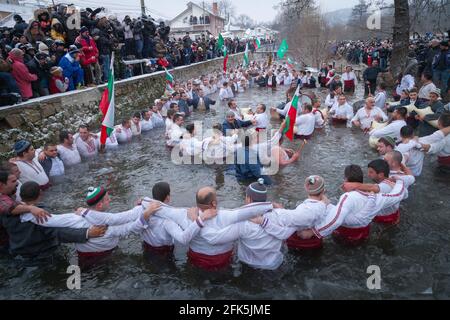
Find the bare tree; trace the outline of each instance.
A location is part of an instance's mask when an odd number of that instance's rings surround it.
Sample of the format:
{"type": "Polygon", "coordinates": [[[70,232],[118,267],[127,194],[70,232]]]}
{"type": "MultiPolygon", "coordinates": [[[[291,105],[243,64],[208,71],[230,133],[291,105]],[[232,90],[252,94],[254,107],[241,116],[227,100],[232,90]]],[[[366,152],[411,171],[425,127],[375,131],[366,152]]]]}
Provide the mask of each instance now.
{"type": "Polygon", "coordinates": [[[252,18],[247,15],[243,14],[240,15],[234,19],[234,22],[239,26],[246,29],[248,28],[252,28],[254,27],[256,23],[255,22],[252,18]]]}
{"type": "Polygon", "coordinates": [[[395,0],[394,3],[395,12],[394,15],[395,20],[393,30],[393,50],[391,62],[391,71],[393,76],[395,76],[402,72],[406,67],[409,48],[410,34],[410,26],[409,5],[408,0],[395,0]]]}

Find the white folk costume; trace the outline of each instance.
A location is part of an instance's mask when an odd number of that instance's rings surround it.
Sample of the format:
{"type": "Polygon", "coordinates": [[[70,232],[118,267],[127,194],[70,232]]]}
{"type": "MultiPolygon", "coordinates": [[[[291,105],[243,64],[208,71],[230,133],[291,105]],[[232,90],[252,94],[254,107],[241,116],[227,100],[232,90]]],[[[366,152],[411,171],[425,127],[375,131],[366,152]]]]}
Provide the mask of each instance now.
{"type": "MultiPolygon", "coordinates": [[[[116,131],[115,128],[107,138],[106,140],[105,147],[107,151],[117,149],[119,145],[116,134],[116,131]]],[[[99,133],[97,134],[98,138],[98,144],[100,144],[100,139],[101,133],[99,133]]]]}
{"type": "Polygon", "coordinates": [[[384,91],[379,91],[376,93],[375,100],[375,106],[381,109],[385,109],[386,105],[387,95],[386,96],[386,91],[382,90],[384,91]]]}
{"type": "Polygon", "coordinates": [[[47,221],[42,224],[38,223],[32,214],[27,214],[21,215],[21,222],[31,222],[45,227],[58,228],[63,227],[79,229],[82,228],[89,228],[95,225],[108,225],[109,227],[105,235],[99,238],[91,238],[84,244],[74,244],[80,258],[86,258],[103,256],[108,254],[118,246],[120,239],[129,236],[131,233],[140,235],[144,229],[148,227],[148,223],[143,217],[143,206],[139,206],[131,210],[123,213],[112,214],[90,210],[85,210],[81,215],[71,214],[52,215],[47,221]]]}
{"type": "Polygon", "coordinates": [[[421,150],[421,145],[417,142],[413,140],[408,141],[410,142],[405,143],[401,143],[396,146],[395,150],[402,153],[405,165],[410,169],[415,177],[419,177],[421,175],[422,171],[424,158],[424,154],[421,150]]]}
{"type": "Polygon", "coordinates": [[[351,121],[354,116],[354,114],[353,107],[347,103],[346,103],[342,105],[336,104],[334,104],[330,111],[331,114],[333,114],[332,117],[333,123],[342,123],[347,125],[347,127],[351,127],[351,121]],[[342,118],[344,119],[339,119],[336,117],[342,118]]]}
{"type": "MultiPolygon", "coordinates": [[[[208,243],[212,245],[218,245],[238,241],[237,252],[238,258],[241,262],[246,264],[253,268],[267,270],[276,270],[283,263],[284,257],[281,251],[283,240],[271,235],[265,231],[268,221],[266,219],[261,226],[249,221],[240,222],[218,231],[208,237],[208,243]]],[[[278,228],[276,233],[281,233],[278,229],[283,229],[282,231],[289,235],[293,233],[297,230],[293,228],[278,228]]],[[[271,228],[276,229],[276,226],[271,228]]]]}
{"type": "Polygon", "coordinates": [[[316,119],[315,115],[311,112],[310,113],[302,114],[298,116],[297,116],[295,124],[296,128],[296,136],[301,139],[310,139],[314,131],[316,124],[316,119]]]}
{"type": "Polygon", "coordinates": [[[144,243],[144,250],[148,252],[165,254],[173,252],[175,242],[185,246],[189,244],[192,238],[196,236],[204,225],[203,221],[199,217],[195,222],[188,219],[186,208],[174,208],[160,202],[149,199],[144,199],[143,205],[147,207],[147,203],[156,202],[161,203],[161,209],[157,211],[157,214],[152,216],[149,220],[149,226],[142,234],[142,239],[144,243]],[[183,222],[180,224],[186,228],[183,228],[177,223],[170,219],[166,219],[159,216],[166,214],[172,216],[178,216],[183,222]]]}
{"type": "Polygon", "coordinates": [[[415,82],[414,77],[409,74],[403,76],[399,85],[397,86],[396,91],[397,95],[399,96],[402,94],[403,90],[407,90],[409,91],[414,88],[415,84],[415,82]]]}
{"type": "Polygon", "coordinates": [[[325,118],[321,110],[317,108],[314,108],[312,112],[314,114],[315,118],[315,129],[322,129],[324,126],[325,122],[325,118]]]}
{"type": "Polygon", "coordinates": [[[141,121],[137,124],[135,124],[132,120],[131,124],[131,128],[132,134],[133,137],[140,136],[142,132],[141,121]]]}
{"type": "Polygon", "coordinates": [[[308,239],[302,239],[297,235],[297,231],[309,229],[320,223],[327,213],[333,206],[317,200],[307,199],[294,210],[277,209],[272,212],[265,215],[265,218],[269,220],[266,222],[265,231],[273,236],[286,241],[287,246],[291,249],[299,250],[318,249],[322,247],[322,239],[315,237],[308,239]]]}
{"type": "Polygon", "coordinates": [[[408,124],[403,120],[395,120],[385,127],[373,130],[369,133],[371,137],[376,138],[380,138],[388,136],[394,139],[399,140],[400,140],[401,136],[400,135],[401,128],[402,128],[408,124]]]}
{"type": "Polygon", "coordinates": [[[429,83],[421,87],[420,91],[419,89],[418,97],[419,99],[428,101],[429,99],[429,95],[431,92],[436,90],[436,87],[434,83],[432,82],[429,83]]]}
{"type": "Polygon", "coordinates": [[[165,127],[166,129],[165,134],[168,139],[170,135],[170,134],[172,130],[172,126],[174,125],[174,121],[173,123],[172,119],[166,118],[165,121],[165,127]]]}
{"type": "Polygon", "coordinates": [[[450,167],[450,135],[445,136],[443,132],[440,130],[429,136],[420,138],[419,142],[430,145],[431,147],[427,154],[436,154],[438,157],[438,163],[443,166],[450,167]]]}
{"type": "Polygon", "coordinates": [[[153,112],[151,119],[152,120],[153,128],[155,128],[164,127],[165,123],[164,119],[160,112],[153,112]]]}
{"type": "Polygon", "coordinates": [[[87,141],[82,140],[80,136],[77,133],[74,137],[74,141],[79,153],[80,154],[82,158],[87,159],[97,156],[98,152],[99,144],[98,139],[94,139],[91,135],[87,141]]]}
{"type": "Polygon", "coordinates": [[[394,206],[404,199],[406,190],[404,182],[399,179],[390,194],[370,194],[358,191],[346,193],[342,195],[337,205],[331,208],[324,219],[313,229],[314,234],[319,238],[323,238],[332,234],[336,237],[352,244],[357,244],[367,239],[370,234],[370,224],[375,217],[382,209],[394,206]]]}
{"type": "Polygon", "coordinates": [[[67,167],[75,165],[81,163],[81,157],[79,152],[75,144],[74,143],[71,147],[67,147],[63,145],[58,145],[57,148],[58,153],[65,166],[67,167]]]}
{"type": "Polygon", "coordinates": [[[143,132],[146,132],[151,131],[154,127],[153,115],[152,116],[149,120],[142,119],[140,124],[142,133],[143,132]]]}
{"type": "Polygon", "coordinates": [[[262,113],[260,114],[256,114],[254,117],[255,122],[256,120],[256,131],[260,132],[258,131],[264,130],[268,128],[270,124],[270,121],[268,116],[267,113],[262,113]]]}
{"type": "Polygon", "coordinates": [[[327,108],[331,108],[335,105],[338,105],[338,95],[334,95],[330,94],[326,97],[325,104],[325,106],[329,107],[327,108]]]}
{"type": "Polygon", "coordinates": [[[203,150],[203,141],[198,140],[197,138],[193,137],[189,134],[185,134],[180,144],[180,148],[183,154],[184,155],[193,156],[197,156],[202,154],[203,150]]]}
{"type": "Polygon", "coordinates": [[[182,128],[176,124],[174,122],[172,126],[171,125],[171,130],[169,134],[169,138],[167,142],[167,146],[170,147],[174,147],[180,144],[180,143],[185,132],[184,128],[182,128]]]}
{"type": "Polygon", "coordinates": [[[229,87],[225,88],[221,88],[219,95],[219,97],[221,101],[228,100],[234,98],[234,95],[232,89],[229,87]]]}
{"type": "Polygon", "coordinates": [[[117,140],[119,144],[125,144],[131,142],[133,135],[131,128],[125,128],[121,125],[115,129],[116,133],[117,140]]]}
{"type": "MultiPolygon", "coordinates": [[[[188,256],[191,263],[198,267],[210,270],[219,269],[228,266],[231,262],[233,251],[234,241],[230,241],[225,243],[214,245],[210,244],[208,240],[214,241],[217,231],[237,223],[248,220],[258,215],[264,214],[273,209],[272,203],[254,203],[235,210],[219,209],[216,217],[204,222],[204,228],[191,240],[188,256]]],[[[157,212],[156,216],[161,216],[167,219],[174,221],[184,229],[189,227],[186,223],[186,217],[178,214],[163,212],[164,213],[157,212]]]]}
{"type": "Polygon", "coordinates": [[[348,72],[346,72],[342,74],[342,80],[344,84],[344,91],[354,91],[357,85],[357,78],[354,72],[352,71],[348,72]]]}
{"type": "Polygon", "coordinates": [[[229,112],[233,112],[235,116],[235,119],[240,121],[244,121],[244,119],[242,117],[242,113],[240,109],[238,108],[234,108],[236,109],[229,108],[228,110],[229,112]]]}
{"type": "Polygon", "coordinates": [[[21,160],[17,160],[15,163],[20,171],[20,182],[23,184],[30,181],[38,183],[40,187],[44,189],[49,187],[49,179],[42,166],[36,158],[30,162],[21,160]]]}
{"type": "Polygon", "coordinates": [[[373,108],[369,110],[365,107],[361,107],[358,111],[352,120],[352,124],[355,121],[359,121],[361,125],[361,130],[366,130],[371,128],[372,124],[376,117],[381,117],[383,122],[388,120],[388,118],[386,114],[380,108],[376,107],[373,108]]]}

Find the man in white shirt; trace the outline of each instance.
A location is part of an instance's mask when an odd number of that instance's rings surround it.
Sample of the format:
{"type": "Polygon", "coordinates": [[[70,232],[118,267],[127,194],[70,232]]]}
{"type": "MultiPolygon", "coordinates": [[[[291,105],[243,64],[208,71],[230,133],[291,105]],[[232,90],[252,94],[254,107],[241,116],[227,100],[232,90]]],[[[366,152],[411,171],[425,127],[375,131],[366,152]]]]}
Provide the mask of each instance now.
{"type": "Polygon", "coordinates": [[[136,112],[133,116],[132,118],[131,125],[132,136],[135,137],[140,136],[142,132],[141,121],[141,116],[139,112],[136,112]]]}
{"type": "Polygon", "coordinates": [[[228,82],[224,82],[223,85],[223,86],[220,90],[219,97],[221,101],[229,100],[230,99],[234,98],[234,95],[231,88],[228,86],[228,82]]]}
{"type": "Polygon", "coordinates": [[[238,109],[237,103],[235,99],[231,99],[228,103],[229,111],[233,112],[235,116],[235,120],[236,119],[240,121],[244,121],[244,116],[239,108],[238,109]]]}
{"type": "Polygon", "coordinates": [[[314,131],[316,122],[316,118],[314,114],[312,112],[312,107],[309,103],[303,106],[303,111],[301,115],[297,116],[295,126],[296,126],[296,130],[295,137],[302,140],[306,139],[307,140],[311,138],[314,131]]]}
{"type": "Polygon", "coordinates": [[[258,132],[267,129],[270,124],[270,121],[268,116],[266,112],[266,105],[262,104],[259,104],[256,109],[256,113],[254,117],[254,121],[256,122],[256,131],[258,132]]]}
{"type": "Polygon", "coordinates": [[[14,150],[17,156],[15,162],[20,172],[20,182],[23,184],[29,181],[32,181],[38,183],[41,189],[44,190],[50,188],[49,179],[42,166],[39,162],[36,157],[36,152],[34,148],[29,141],[21,140],[16,142],[14,146],[14,150]]]}
{"type": "Polygon", "coordinates": [[[184,118],[181,114],[177,114],[173,117],[174,121],[169,135],[169,139],[167,142],[167,146],[170,147],[174,147],[177,145],[179,145],[181,141],[185,131],[181,126],[184,124],[184,118]]]}
{"type": "Polygon", "coordinates": [[[387,116],[379,107],[374,106],[376,105],[375,99],[371,97],[366,99],[365,107],[359,109],[355,116],[352,120],[352,124],[357,127],[361,128],[361,130],[366,131],[370,129],[373,121],[382,122],[389,120],[387,116]]]}
{"type": "Polygon", "coordinates": [[[39,154],[39,162],[42,166],[44,170],[49,178],[63,176],[65,172],[64,164],[59,155],[57,149],[57,145],[49,143],[44,146],[43,154],[39,154]]]}
{"type": "Polygon", "coordinates": [[[346,127],[351,127],[351,121],[354,115],[353,107],[348,104],[345,96],[341,94],[338,98],[338,104],[334,104],[330,111],[331,116],[332,114],[332,119],[334,124],[339,123],[345,124],[348,126],[346,127]]]}
{"type": "Polygon", "coordinates": [[[131,120],[129,119],[124,119],[121,125],[115,128],[116,134],[117,139],[119,144],[125,144],[131,142],[133,135],[131,128],[131,120]]]}
{"type": "Polygon", "coordinates": [[[421,101],[422,102],[428,102],[429,100],[429,96],[431,92],[436,90],[436,87],[432,80],[433,79],[432,74],[428,73],[423,73],[421,79],[423,86],[420,88],[419,92],[418,97],[421,101]]]}
{"type": "Polygon", "coordinates": [[[400,132],[401,138],[401,142],[396,146],[395,150],[401,152],[403,156],[404,163],[412,172],[415,177],[419,177],[421,175],[423,166],[424,154],[421,150],[422,146],[413,138],[415,137],[413,128],[409,126],[404,126],[400,132]]]}
{"type": "Polygon", "coordinates": [[[204,222],[212,218],[217,215],[217,210],[211,210],[198,214],[198,210],[194,210],[183,208],[173,208],[168,206],[171,200],[171,192],[169,184],[165,182],[161,182],[154,185],[152,192],[153,200],[161,204],[161,208],[158,212],[161,216],[165,212],[170,212],[170,214],[174,214],[186,219],[186,228],[184,229],[172,220],[163,218],[157,215],[152,216],[149,221],[149,226],[142,234],[144,251],[148,253],[162,255],[172,254],[174,249],[174,242],[183,245],[189,245],[190,241],[199,233],[204,226],[204,222]]]}
{"type": "Polygon", "coordinates": [[[387,97],[386,90],[386,86],[384,83],[380,83],[378,86],[378,90],[375,97],[375,106],[382,110],[384,110],[386,107],[386,101],[387,97]]]}
{"type": "Polygon", "coordinates": [[[438,127],[440,130],[429,136],[420,138],[419,141],[421,144],[424,152],[431,155],[437,155],[439,164],[441,168],[445,172],[450,172],[450,115],[447,113],[443,113],[440,117],[438,121],[438,127]]]}
{"type": "Polygon", "coordinates": [[[415,87],[415,82],[414,77],[410,74],[405,74],[401,79],[401,80],[396,89],[396,92],[398,96],[401,96],[402,91],[406,89],[406,90],[410,90],[409,91],[415,87]]]}
{"type": "Polygon", "coordinates": [[[60,140],[60,145],[57,146],[57,150],[59,154],[61,159],[63,162],[65,167],[72,166],[81,163],[81,157],[75,144],[74,145],[74,140],[73,135],[66,131],[61,131],[59,136],[60,140]]]}
{"type": "Polygon", "coordinates": [[[95,157],[98,153],[99,145],[97,137],[96,137],[90,133],[89,127],[85,125],[80,125],[78,133],[74,137],[76,147],[77,147],[78,151],[82,158],[87,159],[95,157]]]}
{"type": "Polygon", "coordinates": [[[375,129],[370,132],[370,136],[378,139],[384,137],[388,136],[399,141],[400,137],[400,129],[407,125],[406,121],[405,121],[407,113],[407,108],[402,107],[395,110],[393,114],[391,123],[383,128],[375,129]]]}
{"type": "Polygon", "coordinates": [[[153,119],[152,118],[153,113],[151,110],[147,110],[142,112],[142,119],[140,124],[141,130],[142,132],[146,132],[151,131],[154,127],[153,119]]]}

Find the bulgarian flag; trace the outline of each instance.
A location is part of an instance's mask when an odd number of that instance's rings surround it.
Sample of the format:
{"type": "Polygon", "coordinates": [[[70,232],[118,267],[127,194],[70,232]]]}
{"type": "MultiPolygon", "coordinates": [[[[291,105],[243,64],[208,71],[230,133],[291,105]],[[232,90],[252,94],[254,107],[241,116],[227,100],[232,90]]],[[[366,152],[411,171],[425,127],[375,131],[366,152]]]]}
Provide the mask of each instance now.
{"type": "Polygon", "coordinates": [[[227,70],[227,66],[229,57],[228,52],[226,46],[223,47],[224,61],[223,70],[226,74],[227,70]]]}
{"type": "Polygon", "coordinates": [[[99,107],[102,114],[102,124],[100,140],[100,145],[105,145],[108,137],[110,136],[114,129],[115,108],[114,91],[114,51],[112,54],[110,65],[107,88],[104,90],[101,101],[99,107]]]}
{"type": "Polygon", "coordinates": [[[261,47],[261,43],[259,39],[260,38],[256,38],[254,42],[255,48],[258,49],[261,47]]]}
{"type": "Polygon", "coordinates": [[[286,127],[283,132],[290,141],[293,141],[294,137],[294,128],[296,120],[298,107],[299,100],[300,86],[298,86],[296,90],[295,94],[290,106],[288,113],[286,117],[286,127]]]}
{"type": "Polygon", "coordinates": [[[166,84],[167,82],[166,87],[167,91],[171,92],[171,94],[174,90],[173,91],[174,83],[174,78],[172,74],[165,68],[166,84]]]}
{"type": "Polygon", "coordinates": [[[246,49],[244,55],[244,67],[248,67],[250,63],[249,60],[249,47],[248,42],[246,45],[246,49]]]}
{"type": "Polygon", "coordinates": [[[220,34],[219,33],[218,44],[218,49],[222,51],[223,51],[224,61],[223,70],[226,74],[227,70],[228,58],[228,53],[223,36],[220,34]]]}

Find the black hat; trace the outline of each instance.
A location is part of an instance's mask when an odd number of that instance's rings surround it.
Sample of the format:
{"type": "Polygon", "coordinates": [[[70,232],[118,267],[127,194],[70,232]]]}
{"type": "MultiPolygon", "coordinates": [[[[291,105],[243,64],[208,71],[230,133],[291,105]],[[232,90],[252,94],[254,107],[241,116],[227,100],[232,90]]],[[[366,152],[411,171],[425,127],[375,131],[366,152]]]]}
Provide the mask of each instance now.
{"type": "Polygon", "coordinates": [[[85,26],[83,26],[82,28],[81,26],[80,33],[81,34],[85,32],[90,30],[85,26]]]}

